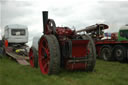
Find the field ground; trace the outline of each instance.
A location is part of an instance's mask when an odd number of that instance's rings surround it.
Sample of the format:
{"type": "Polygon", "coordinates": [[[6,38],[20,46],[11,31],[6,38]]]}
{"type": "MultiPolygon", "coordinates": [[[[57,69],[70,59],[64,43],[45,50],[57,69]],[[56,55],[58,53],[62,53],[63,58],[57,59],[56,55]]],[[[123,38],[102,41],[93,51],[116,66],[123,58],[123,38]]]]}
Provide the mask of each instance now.
{"type": "Polygon", "coordinates": [[[101,60],[97,60],[96,65],[94,72],[81,72],[79,71],[73,72],[65,70],[62,70],[60,74],[56,75],[52,75],[50,76],[46,75],[42,75],[39,68],[38,69],[34,68],[32,68],[29,66],[24,66],[20,65],[14,61],[10,59],[6,58],[2,58],[1,60],[0,58],[0,85],[128,85],[128,64],[124,64],[117,62],[106,62],[101,60]]]}

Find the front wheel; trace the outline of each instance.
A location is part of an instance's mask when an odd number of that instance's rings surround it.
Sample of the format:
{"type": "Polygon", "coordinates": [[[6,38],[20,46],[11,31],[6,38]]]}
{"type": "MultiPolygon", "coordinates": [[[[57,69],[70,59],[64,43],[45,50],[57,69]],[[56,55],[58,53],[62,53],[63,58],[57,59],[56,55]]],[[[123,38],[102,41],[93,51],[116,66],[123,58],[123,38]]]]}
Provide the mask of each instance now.
{"type": "Polygon", "coordinates": [[[53,35],[44,35],[40,38],[39,45],[38,50],[39,48],[38,52],[39,58],[39,63],[40,69],[42,73],[43,74],[57,74],[59,72],[60,68],[60,49],[59,44],[57,38],[53,35]]]}
{"type": "Polygon", "coordinates": [[[36,67],[37,69],[38,65],[38,54],[37,50],[33,47],[31,47],[29,53],[29,60],[31,67],[36,67]]]}
{"type": "Polygon", "coordinates": [[[82,36],[82,39],[87,40],[89,40],[88,47],[87,47],[89,50],[90,51],[88,55],[88,64],[86,70],[87,71],[93,71],[94,68],[96,63],[96,50],[94,42],[90,36],[85,34],[85,35],[82,36]]]}

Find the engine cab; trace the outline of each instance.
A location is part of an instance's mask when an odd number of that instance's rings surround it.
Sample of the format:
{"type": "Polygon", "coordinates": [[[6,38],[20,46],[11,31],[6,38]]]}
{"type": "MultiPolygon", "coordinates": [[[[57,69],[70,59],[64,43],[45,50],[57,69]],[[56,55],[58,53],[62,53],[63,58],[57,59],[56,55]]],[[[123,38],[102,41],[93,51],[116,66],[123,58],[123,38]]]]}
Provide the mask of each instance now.
{"type": "Polygon", "coordinates": [[[128,25],[124,25],[126,26],[123,26],[119,29],[118,38],[119,41],[124,41],[128,40],[128,25]]]}
{"type": "Polygon", "coordinates": [[[13,25],[9,25],[5,26],[4,31],[4,39],[8,41],[8,43],[20,43],[18,44],[23,43],[27,43],[28,41],[28,27],[23,25],[15,24],[11,24],[13,25]]]}

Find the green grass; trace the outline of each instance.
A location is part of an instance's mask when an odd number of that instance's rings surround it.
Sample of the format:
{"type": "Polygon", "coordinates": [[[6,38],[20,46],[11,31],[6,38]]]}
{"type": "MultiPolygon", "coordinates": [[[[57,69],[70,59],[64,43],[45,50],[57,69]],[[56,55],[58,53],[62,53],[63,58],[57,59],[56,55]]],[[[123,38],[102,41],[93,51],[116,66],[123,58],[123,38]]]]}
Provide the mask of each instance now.
{"type": "Polygon", "coordinates": [[[97,60],[96,66],[94,70],[94,72],[81,72],[79,71],[73,72],[65,70],[62,70],[60,74],[56,75],[52,75],[50,76],[46,75],[42,75],[39,68],[38,69],[34,68],[32,68],[29,66],[24,66],[20,65],[14,61],[10,59],[6,58],[2,58],[1,60],[0,58],[0,85],[128,85],[128,64],[124,64],[117,62],[106,62],[101,60],[97,60]]]}

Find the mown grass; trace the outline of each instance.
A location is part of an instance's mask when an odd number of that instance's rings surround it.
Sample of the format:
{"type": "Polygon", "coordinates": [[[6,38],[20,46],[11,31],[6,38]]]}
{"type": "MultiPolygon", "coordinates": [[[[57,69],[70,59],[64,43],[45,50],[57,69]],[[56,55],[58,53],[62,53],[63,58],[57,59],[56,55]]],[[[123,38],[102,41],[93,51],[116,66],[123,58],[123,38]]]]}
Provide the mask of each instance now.
{"type": "Polygon", "coordinates": [[[4,58],[0,59],[0,85],[128,85],[128,64],[124,64],[117,62],[106,62],[101,60],[97,60],[96,66],[94,70],[94,72],[83,72],[77,71],[73,72],[65,70],[62,70],[60,74],[56,75],[42,75],[39,68],[38,69],[34,68],[32,68],[29,66],[24,66],[20,65],[14,61],[7,58],[4,58]]]}

